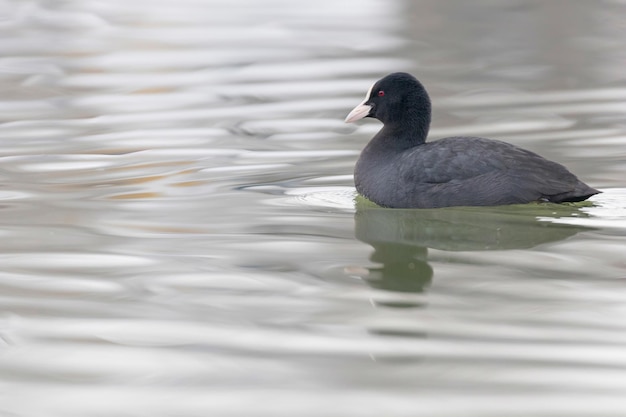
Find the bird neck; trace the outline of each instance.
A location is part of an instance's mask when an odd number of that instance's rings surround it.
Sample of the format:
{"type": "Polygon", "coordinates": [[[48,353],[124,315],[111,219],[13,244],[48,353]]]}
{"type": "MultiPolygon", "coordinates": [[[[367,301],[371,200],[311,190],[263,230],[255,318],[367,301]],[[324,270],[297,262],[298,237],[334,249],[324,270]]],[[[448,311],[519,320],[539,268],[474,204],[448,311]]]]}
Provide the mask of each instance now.
{"type": "Polygon", "coordinates": [[[402,150],[423,144],[426,142],[427,137],[429,130],[431,118],[430,109],[422,109],[422,111],[407,111],[399,121],[392,121],[385,124],[378,137],[388,139],[392,144],[393,148],[402,150]]]}

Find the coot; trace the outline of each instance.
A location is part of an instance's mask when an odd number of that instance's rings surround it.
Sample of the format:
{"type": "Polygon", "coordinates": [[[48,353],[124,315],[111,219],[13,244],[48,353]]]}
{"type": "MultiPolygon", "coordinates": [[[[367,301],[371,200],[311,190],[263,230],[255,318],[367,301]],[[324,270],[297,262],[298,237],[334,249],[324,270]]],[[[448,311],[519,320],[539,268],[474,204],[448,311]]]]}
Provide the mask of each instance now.
{"type": "Polygon", "coordinates": [[[355,168],[355,181],[357,192],[381,206],[395,208],[431,208],[455,206],[488,206],[518,204],[540,201],[559,203],[582,201],[600,192],[582,182],[562,165],[548,160],[534,153],[505,142],[476,137],[450,137],[426,143],[431,117],[431,102],[425,89],[415,77],[406,73],[393,73],[377,81],[366,94],[365,100],[351,111],[344,121],[348,123],[367,117],[377,118],[384,125],[363,150],[355,168]]]}

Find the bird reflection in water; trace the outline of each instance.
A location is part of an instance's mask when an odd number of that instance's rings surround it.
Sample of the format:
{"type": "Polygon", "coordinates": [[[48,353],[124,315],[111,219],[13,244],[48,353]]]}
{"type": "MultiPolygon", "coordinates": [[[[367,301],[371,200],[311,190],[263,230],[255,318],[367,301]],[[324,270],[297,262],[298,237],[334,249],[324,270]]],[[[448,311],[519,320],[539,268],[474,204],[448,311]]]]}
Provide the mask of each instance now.
{"type": "Polygon", "coordinates": [[[372,246],[375,250],[370,259],[378,265],[368,268],[367,281],[372,287],[389,291],[417,293],[423,292],[431,283],[435,273],[428,261],[428,248],[447,251],[500,251],[516,249],[529,249],[545,243],[560,241],[591,228],[540,221],[537,217],[581,217],[588,216],[579,209],[592,203],[579,203],[568,205],[543,204],[491,207],[461,207],[437,209],[387,209],[376,206],[364,199],[357,198],[355,221],[355,232],[356,238],[372,246]]]}

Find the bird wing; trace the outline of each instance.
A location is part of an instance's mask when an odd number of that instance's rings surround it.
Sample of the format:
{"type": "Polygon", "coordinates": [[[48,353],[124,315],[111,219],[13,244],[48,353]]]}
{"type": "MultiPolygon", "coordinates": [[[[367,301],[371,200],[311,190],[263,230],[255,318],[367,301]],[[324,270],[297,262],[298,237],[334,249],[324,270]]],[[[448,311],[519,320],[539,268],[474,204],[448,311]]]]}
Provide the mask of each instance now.
{"type": "Polygon", "coordinates": [[[577,178],[561,165],[546,159],[534,153],[505,142],[472,137],[453,137],[430,142],[420,146],[402,156],[415,163],[398,165],[407,168],[399,174],[404,178],[405,183],[424,184],[424,191],[428,190],[429,198],[436,200],[441,193],[441,205],[449,204],[451,199],[463,197],[463,201],[454,203],[465,205],[484,205],[522,203],[573,190],[579,182],[577,178]],[[419,157],[413,153],[420,153],[419,157]]]}

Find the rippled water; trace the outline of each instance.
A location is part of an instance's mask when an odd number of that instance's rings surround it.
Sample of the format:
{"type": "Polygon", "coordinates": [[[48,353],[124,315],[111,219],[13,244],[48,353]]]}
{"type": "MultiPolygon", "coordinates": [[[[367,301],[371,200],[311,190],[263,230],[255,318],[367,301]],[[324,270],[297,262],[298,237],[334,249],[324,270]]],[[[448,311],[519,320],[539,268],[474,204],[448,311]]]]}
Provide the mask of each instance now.
{"type": "Polygon", "coordinates": [[[626,152],[625,1],[392,1],[182,0],[172,1],[66,0],[0,2],[0,154],[0,415],[9,416],[626,416],[626,152]],[[375,79],[396,69],[414,72],[431,91],[435,110],[432,137],[459,134],[486,135],[527,147],[562,163],[603,193],[582,204],[385,211],[355,197],[351,172],[359,151],[380,125],[372,120],[357,126],[343,124],[343,118],[375,79]]]}

